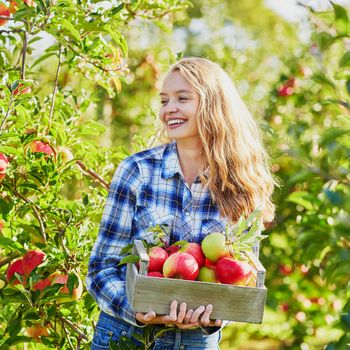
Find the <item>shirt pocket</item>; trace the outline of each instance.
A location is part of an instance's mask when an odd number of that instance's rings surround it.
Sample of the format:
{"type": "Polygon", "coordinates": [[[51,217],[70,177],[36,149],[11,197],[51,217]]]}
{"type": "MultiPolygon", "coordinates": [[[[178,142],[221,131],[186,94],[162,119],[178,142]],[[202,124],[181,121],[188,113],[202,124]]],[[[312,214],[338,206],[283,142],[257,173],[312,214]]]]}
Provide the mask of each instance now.
{"type": "Polygon", "coordinates": [[[149,228],[153,226],[159,225],[163,226],[166,235],[163,240],[168,243],[173,229],[174,219],[174,215],[167,212],[162,211],[154,207],[150,206],[137,206],[136,211],[134,218],[134,222],[136,229],[137,233],[136,234],[138,239],[144,239],[150,242],[154,242],[154,237],[155,233],[149,231],[149,228]]]}

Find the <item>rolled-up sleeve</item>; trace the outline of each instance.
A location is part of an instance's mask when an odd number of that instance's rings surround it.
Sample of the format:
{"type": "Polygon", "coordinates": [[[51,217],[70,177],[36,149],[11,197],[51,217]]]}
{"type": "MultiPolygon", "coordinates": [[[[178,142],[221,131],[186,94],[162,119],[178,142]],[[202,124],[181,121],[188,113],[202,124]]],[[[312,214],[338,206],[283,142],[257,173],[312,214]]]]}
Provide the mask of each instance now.
{"type": "Polygon", "coordinates": [[[125,285],[125,280],[126,266],[119,267],[117,266],[121,259],[120,253],[122,248],[133,241],[132,223],[135,211],[137,192],[142,182],[140,171],[137,164],[134,160],[127,158],[119,164],[112,181],[100,226],[98,236],[91,253],[86,280],[87,290],[93,296],[101,310],[109,314],[117,317],[134,325],[139,326],[135,319],[135,314],[131,309],[126,296],[125,285]]]}

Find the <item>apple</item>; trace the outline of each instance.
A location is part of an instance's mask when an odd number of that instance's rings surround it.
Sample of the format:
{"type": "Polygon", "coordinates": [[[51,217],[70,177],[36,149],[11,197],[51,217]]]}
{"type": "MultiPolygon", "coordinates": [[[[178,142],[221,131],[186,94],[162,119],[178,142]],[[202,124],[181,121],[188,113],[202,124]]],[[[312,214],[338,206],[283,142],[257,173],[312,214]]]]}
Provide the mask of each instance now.
{"type": "Polygon", "coordinates": [[[9,162],[7,156],[1,153],[0,154],[0,182],[5,178],[7,170],[8,165],[9,167],[9,162]]]}
{"type": "Polygon", "coordinates": [[[4,221],[0,219],[0,233],[2,231],[5,225],[5,222],[4,221]]]}
{"type": "Polygon", "coordinates": [[[204,253],[205,257],[214,263],[215,263],[221,258],[230,255],[228,247],[226,244],[226,239],[225,235],[219,232],[215,232],[206,236],[203,240],[201,245],[203,253],[204,253]]]}
{"type": "Polygon", "coordinates": [[[211,268],[204,266],[202,266],[199,271],[199,273],[197,279],[197,280],[205,282],[208,282],[217,283],[218,281],[216,277],[216,270],[215,268],[211,268]]]}
{"type": "Polygon", "coordinates": [[[55,299],[58,304],[68,302],[75,301],[81,298],[83,291],[83,284],[79,276],[78,279],[78,286],[76,287],[72,290],[72,294],[69,293],[69,289],[67,285],[68,277],[69,276],[60,272],[56,272],[47,278],[51,281],[51,285],[58,284],[62,284],[63,286],[59,291],[61,295],[56,298],[55,299]]]}
{"type": "Polygon", "coordinates": [[[292,266],[283,264],[280,264],[279,267],[279,271],[282,275],[286,276],[290,275],[293,271],[293,270],[292,266]]]}
{"type": "MultiPolygon", "coordinates": [[[[24,287],[26,284],[26,279],[30,274],[37,266],[41,264],[45,257],[44,253],[40,251],[35,250],[33,251],[28,251],[22,258],[18,259],[11,263],[7,270],[6,274],[8,283],[13,277],[15,273],[22,275],[23,283],[24,287]]],[[[22,282],[17,279],[12,282],[13,286],[22,282]]]]}
{"type": "Polygon", "coordinates": [[[194,280],[198,277],[199,269],[198,264],[195,258],[191,255],[187,253],[183,252],[178,252],[169,256],[165,262],[163,268],[163,273],[164,277],[168,278],[172,278],[188,280],[194,280]]]}
{"type": "Polygon", "coordinates": [[[61,146],[59,146],[57,150],[58,154],[60,154],[62,159],[62,162],[67,163],[65,162],[71,161],[74,157],[72,153],[68,148],[61,146]]]}
{"type": "Polygon", "coordinates": [[[169,256],[179,251],[180,250],[180,246],[174,245],[172,245],[165,248],[165,249],[169,256]]]}
{"type": "Polygon", "coordinates": [[[155,271],[151,272],[148,272],[147,276],[156,277],[162,278],[164,277],[162,273],[155,271]]]}
{"type": "Polygon", "coordinates": [[[202,251],[201,245],[197,243],[188,243],[182,248],[181,249],[182,252],[185,252],[192,255],[196,260],[198,264],[199,267],[202,267],[204,263],[205,259],[204,255],[202,251]]]}
{"type": "Polygon", "coordinates": [[[42,263],[46,256],[42,251],[36,250],[35,250],[27,252],[22,258],[23,264],[23,271],[25,275],[29,275],[36,267],[42,263]]]}
{"type": "Polygon", "coordinates": [[[35,140],[29,144],[29,147],[32,153],[44,153],[50,156],[54,155],[55,153],[52,147],[48,144],[44,142],[39,140],[35,140]]]}
{"type": "MultiPolygon", "coordinates": [[[[21,275],[24,275],[23,264],[22,258],[21,258],[12,262],[9,266],[6,273],[6,277],[8,282],[10,282],[14,275],[17,273],[21,275]]],[[[12,285],[15,285],[21,283],[17,278],[12,282],[12,285]]]]}
{"type": "Polygon", "coordinates": [[[216,267],[216,275],[219,282],[226,284],[244,285],[252,273],[252,269],[249,263],[243,261],[237,260],[231,257],[223,257],[217,262],[216,267]]]}
{"type": "Polygon", "coordinates": [[[48,332],[48,328],[39,324],[34,324],[31,326],[26,328],[26,332],[29,337],[38,339],[42,336],[48,336],[49,334],[48,332]]]}
{"type": "Polygon", "coordinates": [[[205,266],[211,268],[216,268],[216,264],[208,259],[209,258],[205,258],[204,265],[205,266]]]}
{"type": "Polygon", "coordinates": [[[34,284],[32,288],[34,291],[39,290],[39,291],[43,291],[43,290],[51,285],[51,279],[47,278],[46,278],[42,280],[40,280],[35,284],[34,284]]]}
{"type": "MultiPolygon", "coordinates": [[[[0,16],[6,17],[10,17],[10,10],[5,4],[1,3],[0,4],[0,16]]],[[[7,20],[3,19],[0,19],[0,26],[1,26],[7,23],[7,20]]]]}
{"type": "Polygon", "coordinates": [[[27,6],[32,7],[34,7],[35,3],[33,0],[24,0],[24,2],[27,6]]]}
{"type": "Polygon", "coordinates": [[[148,271],[151,272],[158,271],[156,272],[161,272],[163,268],[164,263],[168,257],[168,253],[162,248],[158,246],[155,246],[150,248],[148,253],[150,260],[149,259],[148,271]]]}
{"type": "Polygon", "coordinates": [[[24,84],[22,83],[20,83],[13,92],[14,95],[26,94],[31,93],[32,89],[31,91],[31,86],[24,86],[24,84]]]}
{"type": "Polygon", "coordinates": [[[12,14],[16,13],[19,7],[17,2],[13,0],[9,2],[11,3],[10,4],[9,9],[11,14],[12,14]]]}

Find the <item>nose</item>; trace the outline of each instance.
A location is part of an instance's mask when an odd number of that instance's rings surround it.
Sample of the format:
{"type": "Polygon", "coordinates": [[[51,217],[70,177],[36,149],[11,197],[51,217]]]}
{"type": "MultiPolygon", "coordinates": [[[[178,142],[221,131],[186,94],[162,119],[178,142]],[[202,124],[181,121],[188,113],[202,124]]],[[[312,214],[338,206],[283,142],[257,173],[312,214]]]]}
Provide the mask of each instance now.
{"type": "Polygon", "coordinates": [[[176,101],[172,100],[174,99],[169,99],[169,101],[167,103],[164,107],[164,113],[167,113],[176,112],[178,109],[176,101]]]}

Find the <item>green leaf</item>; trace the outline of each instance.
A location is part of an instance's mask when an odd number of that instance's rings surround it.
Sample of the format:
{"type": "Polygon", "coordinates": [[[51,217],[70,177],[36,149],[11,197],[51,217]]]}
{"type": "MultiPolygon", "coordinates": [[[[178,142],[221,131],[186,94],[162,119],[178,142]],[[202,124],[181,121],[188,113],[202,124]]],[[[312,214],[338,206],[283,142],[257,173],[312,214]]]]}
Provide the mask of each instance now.
{"type": "Polygon", "coordinates": [[[306,209],[311,210],[315,207],[313,205],[314,201],[314,197],[307,192],[303,191],[296,191],[298,192],[294,192],[289,195],[286,200],[293,203],[298,204],[302,206],[306,209]]]}
{"type": "Polygon", "coordinates": [[[121,260],[118,265],[119,266],[129,263],[135,263],[140,261],[140,257],[137,255],[128,255],[128,256],[122,259],[121,260]]]}
{"type": "Polygon", "coordinates": [[[317,73],[313,75],[312,75],[311,79],[314,81],[323,85],[326,85],[334,89],[336,88],[334,83],[322,73],[317,73]]]}
{"type": "Polygon", "coordinates": [[[12,154],[17,155],[21,155],[21,153],[20,149],[15,148],[10,146],[0,146],[0,153],[3,153],[7,155],[12,154]]]}
{"type": "Polygon", "coordinates": [[[116,7],[112,8],[109,12],[109,15],[112,16],[113,16],[119,12],[124,8],[125,4],[123,3],[122,3],[116,7]]]}
{"type": "Polygon", "coordinates": [[[21,324],[21,319],[18,317],[14,317],[16,318],[13,318],[9,325],[9,333],[11,337],[13,337],[17,335],[20,331],[22,327],[21,324]]]}
{"type": "Polygon", "coordinates": [[[6,248],[15,251],[19,251],[23,253],[25,252],[25,250],[22,245],[18,242],[17,242],[5,237],[0,237],[0,246],[3,246],[1,247],[6,248]]]}
{"type": "Polygon", "coordinates": [[[64,28],[70,33],[73,38],[75,38],[79,43],[81,40],[81,38],[79,32],[74,26],[72,23],[65,19],[63,19],[61,23],[64,28]]]}
{"type": "Polygon", "coordinates": [[[334,24],[336,29],[338,33],[345,34],[349,33],[349,21],[346,9],[343,7],[332,2],[331,1],[332,6],[333,6],[335,18],[335,22],[334,24]]]}
{"type": "Polygon", "coordinates": [[[350,53],[349,51],[347,52],[343,55],[339,61],[339,67],[341,67],[341,68],[350,66],[350,53]]]}
{"type": "Polygon", "coordinates": [[[123,255],[129,253],[131,253],[133,248],[133,244],[131,244],[133,243],[129,244],[123,247],[121,250],[120,254],[123,255]]]}
{"type": "Polygon", "coordinates": [[[319,141],[319,145],[322,147],[323,147],[331,142],[335,141],[338,138],[345,135],[350,133],[350,130],[345,128],[339,128],[335,127],[333,128],[329,128],[325,129],[325,130],[319,141]]]}
{"type": "Polygon", "coordinates": [[[49,52],[47,53],[42,55],[36,60],[34,62],[31,66],[30,69],[32,69],[37,65],[48,58],[52,56],[57,56],[57,53],[55,52],[49,52]]]}

